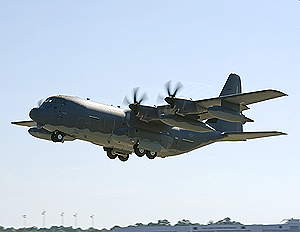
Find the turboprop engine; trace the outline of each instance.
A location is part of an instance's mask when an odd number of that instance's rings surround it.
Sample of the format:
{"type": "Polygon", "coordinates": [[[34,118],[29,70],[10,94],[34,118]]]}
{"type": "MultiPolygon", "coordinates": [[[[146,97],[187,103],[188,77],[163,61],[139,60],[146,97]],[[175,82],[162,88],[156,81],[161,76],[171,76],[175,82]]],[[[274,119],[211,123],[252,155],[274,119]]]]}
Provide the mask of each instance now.
{"type": "Polygon", "coordinates": [[[240,112],[227,108],[221,106],[217,106],[215,105],[213,106],[212,106],[207,109],[209,114],[214,117],[227,121],[232,122],[239,122],[243,124],[247,122],[253,122],[255,121],[247,117],[240,112]]]}

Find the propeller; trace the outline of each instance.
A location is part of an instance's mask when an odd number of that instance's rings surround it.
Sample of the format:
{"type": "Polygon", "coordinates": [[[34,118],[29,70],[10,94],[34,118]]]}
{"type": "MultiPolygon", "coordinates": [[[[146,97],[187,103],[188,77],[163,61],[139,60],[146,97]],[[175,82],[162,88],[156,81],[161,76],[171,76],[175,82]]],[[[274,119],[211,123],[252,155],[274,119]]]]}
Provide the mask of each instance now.
{"type": "Polygon", "coordinates": [[[43,103],[43,99],[39,99],[41,100],[38,100],[37,104],[39,108],[42,104],[43,103]]]}
{"type": "Polygon", "coordinates": [[[136,114],[138,113],[140,104],[144,101],[148,100],[148,98],[147,93],[144,93],[140,98],[138,97],[139,87],[135,87],[133,90],[133,102],[132,104],[130,100],[129,102],[127,95],[124,98],[123,102],[128,105],[129,105],[129,108],[136,114]]]}
{"type": "Polygon", "coordinates": [[[171,105],[172,108],[174,108],[176,100],[175,98],[177,93],[178,93],[178,92],[183,86],[184,85],[180,82],[178,82],[176,87],[174,91],[173,92],[172,94],[171,89],[171,80],[167,82],[166,81],[165,86],[166,90],[168,94],[168,98],[167,96],[164,100],[171,105]]]}

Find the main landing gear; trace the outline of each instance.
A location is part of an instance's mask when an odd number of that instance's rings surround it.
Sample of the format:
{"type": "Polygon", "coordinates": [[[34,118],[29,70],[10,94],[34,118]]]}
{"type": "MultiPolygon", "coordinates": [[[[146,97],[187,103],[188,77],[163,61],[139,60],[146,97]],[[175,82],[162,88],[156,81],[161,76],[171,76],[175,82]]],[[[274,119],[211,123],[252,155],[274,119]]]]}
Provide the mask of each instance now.
{"type": "Polygon", "coordinates": [[[107,153],[108,158],[112,159],[116,159],[118,157],[119,160],[123,162],[127,161],[129,158],[129,154],[117,153],[111,148],[104,148],[104,149],[107,153]]]}
{"type": "Polygon", "coordinates": [[[63,142],[63,139],[65,135],[61,132],[59,131],[56,131],[52,132],[51,136],[51,140],[54,142],[63,142]]]}
{"type": "MultiPolygon", "coordinates": [[[[106,152],[109,159],[114,159],[118,158],[120,161],[124,162],[128,160],[130,154],[126,153],[117,152],[112,148],[103,147],[106,152]]],[[[150,151],[139,148],[138,149],[136,145],[134,147],[134,153],[139,157],[143,157],[145,154],[149,159],[153,159],[157,157],[157,152],[150,151]]]]}
{"type": "Polygon", "coordinates": [[[140,148],[138,148],[138,144],[137,144],[133,146],[134,150],[134,153],[139,157],[143,157],[145,155],[148,157],[146,158],[153,159],[157,157],[157,152],[150,151],[140,148]]]}

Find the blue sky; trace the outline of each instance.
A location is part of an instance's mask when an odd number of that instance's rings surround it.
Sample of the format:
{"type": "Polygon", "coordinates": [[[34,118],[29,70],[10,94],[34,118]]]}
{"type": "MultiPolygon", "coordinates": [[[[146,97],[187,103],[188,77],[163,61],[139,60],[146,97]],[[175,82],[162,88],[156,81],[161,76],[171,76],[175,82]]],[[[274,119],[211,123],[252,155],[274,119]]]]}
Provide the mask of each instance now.
{"type": "Polygon", "coordinates": [[[166,218],[173,224],[184,218],[193,222],[206,223],[210,220],[218,220],[228,216],[243,223],[277,223],[286,218],[300,218],[299,119],[300,2],[295,0],[229,1],[29,1],[0,1],[0,73],[1,139],[0,158],[0,225],[7,227],[23,227],[22,215],[27,214],[26,226],[42,226],[42,211],[46,209],[46,226],[59,225],[61,221],[60,213],[65,211],[64,224],[74,226],[74,213],[78,214],[78,226],[86,228],[91,225],[90,215],[95,214],[95,228],[110,228],[115,225],[125,226],[139,222],[146,223],[166,218]],[[36,105],[39,99],[58,94],[77,96],[108,104],[121,105],[125,95],[131,93],[133,87],[138,86],[149,95],[148,104],[156,104],[157,94],[165,95],[163,84],[172,78],[173,82],[181,81],[185,87],[178,96],[197,99],[217,96],[230,72],[236,72],[241,76],[244,92],[272,88],[288,93],[287,97],[253,105],[244,113],[256,121],[243,127],[248,131],[276,130],[286,132],[288,136],[233,143],[218,143],[177,157],[150,160],[133,156],[125,163],[109,160],[101,147],[79,141],[56,144],[31,137],[25,128],[10,125],[11,121],[28,119],[28,111],[36,105]]]}

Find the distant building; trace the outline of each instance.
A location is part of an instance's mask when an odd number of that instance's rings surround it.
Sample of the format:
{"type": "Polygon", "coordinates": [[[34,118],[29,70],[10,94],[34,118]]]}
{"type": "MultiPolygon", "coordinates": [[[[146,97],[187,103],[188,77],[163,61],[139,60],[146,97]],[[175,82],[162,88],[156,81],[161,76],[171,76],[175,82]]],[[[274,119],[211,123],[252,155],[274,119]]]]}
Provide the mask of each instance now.
{"type": "Polygon", "coordinates": [[[114,231],[117,232],[300,232],[299,228],[300,224],[299,219],[292,219],[294,218],[288,220],[284,223],[280,224],[262,225],[263,224],[258,225],[254,224],[255,225],[213,225],[215,224],[209,225],[202,225],[180,226],[140,226],[120,228],[115,228],[114,231]]]}

